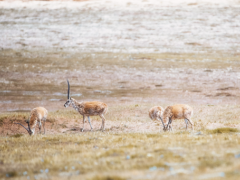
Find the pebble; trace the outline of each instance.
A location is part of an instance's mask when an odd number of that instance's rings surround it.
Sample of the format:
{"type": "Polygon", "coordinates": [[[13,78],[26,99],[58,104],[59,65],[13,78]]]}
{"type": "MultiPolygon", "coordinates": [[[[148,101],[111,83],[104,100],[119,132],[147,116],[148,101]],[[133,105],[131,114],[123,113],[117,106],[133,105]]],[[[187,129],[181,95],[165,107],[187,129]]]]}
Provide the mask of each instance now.
{"type": "Polygon", "coordinates": [[[235,157],[236,158],[240,158],[240,154],[236,154],[235,157]]]}
{"type": "Polygon", "coordinates": [[[154,171],[157,170],[157,167],[155,166],[149,168],[150,171],[154,171]]]}

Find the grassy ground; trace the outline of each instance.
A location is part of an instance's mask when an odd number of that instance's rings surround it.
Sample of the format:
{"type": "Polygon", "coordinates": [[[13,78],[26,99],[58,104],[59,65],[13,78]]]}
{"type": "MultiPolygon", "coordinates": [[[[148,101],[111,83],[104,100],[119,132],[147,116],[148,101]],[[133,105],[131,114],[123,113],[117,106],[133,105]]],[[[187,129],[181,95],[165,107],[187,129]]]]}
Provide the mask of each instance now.
{"type": "Polygon", "coordinates": [[[92,132],[72,134],[38,135],[31,137],[27,135],[16,135],[0,138],[1,143],[0,148],[1,153],[0,158],[1,167],[0,165],[1,178],[12,177],[25,179],[28,177],[37,179],[46,178],[56,179],[63,178],[80,179],[78,178],[95,179],[166,179],[170,178],[177,179],[193,179],[201,178],[203,179],[211,177],[217,179],[221,177],[231,179],[239,177],[240,159],[240,134],[231,128],[226,128],[217,130],[196,132],[179,131],[171,133],[136,133],[92,132]]]}
{"type": "Polygon", "coordinates": [[[88,179],[92,180],[129,179],[194,179],[225,179],[237,179],[240,175],[240,133],[238,129],[239,106],[206,106],[192,105],[194,109],[194,113],[193,120],[195,124],[195,132],[184,130],[184,122],[180,120],[173,123],[174,132],[159,132],[159,127],[161,123],[151,121],[148,117],[147,110],[154,104],[142,104],[142,105],[136,104],[112,105],[106,117],[106,131],[102,132],[98,130],[101,123],[100,118],[96,117],[92,118],[92,123],[94,128],[94,132],[89,132],[89,123],[85,125],[85,132],[79,132],[82,125],[81,116],[76,112],[70,109],[50,112],[47,121],[46,135],[37,134],[33,136],[28,136],[23,128],[12,124],[12,122],[20,122],[24,124],[24,120],[28,117],[28,113],[3,113],[0,118],[2,135],[0,138],[0,170],[1,178],[34,179],[88,179]],[[10,133],[6,135],[7,128],[11,129],[10,133]],[[8,121],[9,127],[4,126],[8,121]],[[219,124],[224,127],[218,128],[219,124]]]}
{"type": "Polygon", "coordinates": [[[238,7],[231,4],[211,6],[199,2],[178,6],[161,1],[161,7],[157,1],[145,0],[132,3],[125,2],[118,4],[107,2],[87,1],[81,4],[61,3],[1,3],[0,18],[0,97],[0,179],[79,179],[98,180],[171,179],[240,179],[240,146],[239,141],[240,93],[239,72],[240,68],[238,7]],[[162,123],[150,121],[148,114],[148,108],[157,105],[165,106],[177,103],[188,103],[194,108],[193,119],[196,131],[185,131],[184,120],[173,122],[173,132],[159,132],[162,123]],[[84,133],[80,131],[83,125],[82,118],[77,112],[71,109],[63,109],[63,105],[66,100],[67,85],[66,78],[71,82],[71,96],[80,101],[98,100],[108,103],[109,111],[106,117],[106,132],[100,132],[101,121],[99,117],[92,117],[93,133],[86,122],[84,133]],[[31,109],[38,106],[43,106],[49,110],[46,126],[46,135],[37,134],[30,137],[24,129],[12,122],[25,123],[31,109]]]}

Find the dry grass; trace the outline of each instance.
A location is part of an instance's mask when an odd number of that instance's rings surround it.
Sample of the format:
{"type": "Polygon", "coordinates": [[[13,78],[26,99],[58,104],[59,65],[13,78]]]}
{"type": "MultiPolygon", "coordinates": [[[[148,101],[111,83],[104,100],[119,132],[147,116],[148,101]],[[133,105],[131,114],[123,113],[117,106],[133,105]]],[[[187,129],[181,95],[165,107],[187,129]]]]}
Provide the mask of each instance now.
{"type": "Polygon", "coordinates": [[[240,165],[239,160],[236,155],[240,153],[240,137],[238,133],[231,132],[231,133],[226,132],[222,134],[210,134],[206,131],[202,131],[203,134],[184,132],[148,134],[144,133],[135,133],[93,132],[73,134],[38,135],[34,136],[23,135],[19,135],[4,137],[0,138],[1,143],[0,148],[1,153],[0,158],[1,163],[0,170],[2,178],[8,176],[22,178],[25,176],[36,177],[46,174],[54,179],[58,177],[61,178],[67,174],[74,174],[73,178],[85,177],[89,179],[110,179],[132,179],[131,173],[136,172],[143,173],[144,175],[156,173],[166,178],[175,174],[187,178],[190,173],[192,176],[197,177],[204,173],[218,172],[233,173],[240,165]],[[123,172],[117,176],[112,174],[119,171],[123,172]],[[184,174],[180,173],[184,169],[184,174]]]}
{"type": "Polygon", "coordinates": [[[216,128],[218,129],[208,130],[209,133],[214,134],[229,133],[234,133],[239,132],[239,130],[235,128],[216,128]]]}
{"type": "Polygon", "coordinates": [[[115,176],[96,176],[87,180],[124,180],[126,179],[121,177],[115,176]]]}
{"type": "MultiPolygon", "coordinates": [[[[239,121],[239,110],[240,106],[209,106],[191,105],[194,110],[193,120],[195,125],[195,132],[185,130],[184,120],[178,120],[173,122],[174,132],[159,132],[160,123],[151,121],[146,112],[155,104],[142,103],[140,104],[116,104],[110,107],[109,112],[106,117],[108,127],[105,132],[96,131],[96,127],[93,132],[80,132],[76,125],[82,122],[82,117],[75,111],[71,109],[67,109],[50,112],[47,121],[46,135],[39,135],[31,136],[14,131],[10,135],[0,137],[0,170],[1,178],[8,177],[23,179],[27,177],[38,179],[50,178],[55,179],[63,179],[71,177],[71,179],[108,180],[113,179],[134,179],[134,177],[140,177],[136,179],[158,179],[155,177],[161,177],[161,179],[191,179],[190,176],[196,179],[200,178],[211,177],[218,178],[224,176],[223,178],[234,179],[239,175],[240,139],[239,131],[236,127],[239,121]],[[51,129],[60,129],[67,128],[66,133],[50,133],[51,129]],[[212,125],[220,124],[227,127],[221,128],[207,129],[212,125]]],[[[28,113],[19,113],[7,113],[1,114],[1,118],[4,122],[23,121],[28,117],[28,113]]],[[[94,117],[92,123],[101,123],[100,117],[94,117]]],[[[168,105],[162,104],[163,108],[168,105]]],[[[19,127],[20,130],[25,130],[19,127]]]]}

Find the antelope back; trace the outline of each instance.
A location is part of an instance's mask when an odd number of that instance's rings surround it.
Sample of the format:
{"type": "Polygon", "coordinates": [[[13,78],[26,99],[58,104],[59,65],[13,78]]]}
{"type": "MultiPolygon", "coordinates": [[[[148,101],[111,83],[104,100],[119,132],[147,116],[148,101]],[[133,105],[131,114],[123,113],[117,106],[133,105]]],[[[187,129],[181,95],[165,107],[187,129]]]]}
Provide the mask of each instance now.
{"type": "Polygon", "coordinates": [[[43,119],[45,120],[47,117],[48,111],[43,107],[39,107],[35,108],[31,111],[29,121],[29,125],[32,131],[34,129],[38,121],[41,121],[43,119]]]}
{"type": "Polygon", "coordinates": [[[87,115],[98,115],[103,114],[103,115],[107,113],[108,109],[108,108],[107,104],[103,103],[104,102],[93,101],[91,102],[82,102],[81,104],[82,108],[81,111],[83,112],[79,112],[87,115]]]}
{"type": "Polygon", "coordinates": [[[173,105],[172,107],[172,111],[174,118],[178,119],[185,118],[190,118],[193,113],[193,111],[191,107],[189,105],[185,104],[176,104],[178,105],[173,105]]]}

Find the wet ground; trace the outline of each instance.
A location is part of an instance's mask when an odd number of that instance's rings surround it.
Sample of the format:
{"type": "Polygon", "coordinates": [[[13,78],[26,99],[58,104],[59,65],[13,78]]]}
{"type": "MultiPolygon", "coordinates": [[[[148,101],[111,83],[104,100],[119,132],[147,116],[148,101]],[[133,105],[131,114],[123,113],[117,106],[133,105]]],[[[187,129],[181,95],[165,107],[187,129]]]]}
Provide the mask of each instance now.
{"type": "Polygon", "coordinates": [[[232,61],[226,60],[221,62],[220,60],[207,63],[193,60],[189,62],[188,59],[179,60],[183,54],[166,54],[167,58],[161,59],[162,54],[115,54],[109,53],[95,54],[94,58],[91,54],[79,54],[79,56],[73,55],[69,58],[57,58],[52,55],[41,58],[28,58],[16,53],[13,55],[11,50],[10,55],[5,52],[0,55],[1,64],[0,93],[1,98],[0,111],[11,111],[28,110],[36,106],[44,106],[52,110],[56,110],[63,107],[63,105],[67,99],[67,84],[66,79],[69,79],[71,86],[71,96],[78,100],[99,100],[111,103],[128,102],[139,103],[154,102],[158,104],[188,103],[193,104],[238,104],[239,100],[239,80],[240,76],[239,69],[239,64],[237,60],[232,61]]]}
{"type": "Polygon", "coordinates": [[[145,1],[141,2],[135,1],[94,1],[72,2],[18,2],[10,3],[0,1],[0,27],[1,31],[0,42],[0,112],[13,111],[27,111],[37,106],[44,106],[50,110],[56,110],[62,108],[67,96],[67,88],[66,79],[69,79],[71,86],[71,96],[79,100],[98,100],[106,102],[111,105],[128,102],[166,104],[182,103],[199,104],[238,104],[239,100],[240,56],[239,48],[240,44],[240,26],[239,5],[237,1],[225,2],[198,2],[186,1],[170,2],[145,1]]]}

